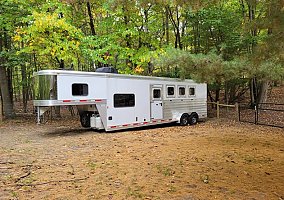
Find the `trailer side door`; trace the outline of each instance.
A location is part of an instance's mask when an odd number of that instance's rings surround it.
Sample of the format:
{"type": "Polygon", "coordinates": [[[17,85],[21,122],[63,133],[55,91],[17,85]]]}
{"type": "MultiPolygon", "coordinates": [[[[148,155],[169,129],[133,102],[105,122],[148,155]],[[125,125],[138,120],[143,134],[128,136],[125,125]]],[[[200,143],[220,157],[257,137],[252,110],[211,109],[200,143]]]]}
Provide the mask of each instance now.
{"type": "Polygon", "coordinates": [[[163,89],[162,85],[151,85],[150,89],[151,93],[151,119],[163,119],[163,100],[162,96],[163,92],[162,89],[163,89]]]}

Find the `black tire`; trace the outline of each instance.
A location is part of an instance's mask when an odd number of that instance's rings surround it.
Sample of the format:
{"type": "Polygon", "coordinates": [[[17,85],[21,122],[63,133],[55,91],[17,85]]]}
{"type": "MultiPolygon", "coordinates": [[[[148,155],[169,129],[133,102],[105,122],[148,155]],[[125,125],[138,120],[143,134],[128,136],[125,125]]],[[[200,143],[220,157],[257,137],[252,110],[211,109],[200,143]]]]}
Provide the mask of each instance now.
{"type": "Polygon", "coordinates": [[[87,112],[84,112],[80,114],[80,121],[82,126],[86,128],[90,128],[90,121],[91,113],[87,112]]]}
{"type": "Polygon", "coordinates": [[[180,124],[181,126],[185,126],[189,124],[189,115],[186,113],[182,114],[182,115],[180,119],[180,124]]]}
{"type": "Polygon", "coordinates": [[[192,113],[189,117],[188,121],[189,119],[189,124],[192,125],[196,125],[198,121],[199,118],[197,113],[192,113]]]}

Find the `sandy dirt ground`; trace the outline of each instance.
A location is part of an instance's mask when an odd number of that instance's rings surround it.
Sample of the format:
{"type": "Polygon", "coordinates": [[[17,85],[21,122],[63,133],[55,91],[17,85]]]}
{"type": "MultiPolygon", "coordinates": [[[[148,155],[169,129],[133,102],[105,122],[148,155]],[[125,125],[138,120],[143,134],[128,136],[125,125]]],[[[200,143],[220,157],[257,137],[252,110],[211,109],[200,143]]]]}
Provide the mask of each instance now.
{"type": "Polygon", "coordinates": [[[183,127],[172,125],[108,133],[89,130],[81,128],[79,122],[71,120],[58,122],[51,122],[41,125],[21,120],[14,120],[0,124],[0,199],[99,199],[118,199],[201,200],[213,199],[284,200],[284,130],[279,128],[266,127],[227,121],[211,120],[195,125],[183,127]]]}

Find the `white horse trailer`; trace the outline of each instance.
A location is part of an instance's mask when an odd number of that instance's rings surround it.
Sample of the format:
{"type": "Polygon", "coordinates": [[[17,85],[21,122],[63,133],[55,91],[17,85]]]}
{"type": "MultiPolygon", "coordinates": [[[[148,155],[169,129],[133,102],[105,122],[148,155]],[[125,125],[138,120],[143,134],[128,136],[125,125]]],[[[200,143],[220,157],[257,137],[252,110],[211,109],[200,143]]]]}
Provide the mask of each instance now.
{"type": "Polygon", "coordinates": [[[38,123],[42,114],[51,106],[66,106],[68,105],[77,106],[80,116],[81,126],[96,129],[105,129],[105,131],[110,131],[174,122],[180,123],[180,125],[195,125],[199,119],[207,118],[207,84],[199,84],[191,80],[183,80],[170,78],[141,76],[117,74],[92,72],[71,71],[57,70],[44,70],[34,73],[34,106],[37,107],[38,123]]]}

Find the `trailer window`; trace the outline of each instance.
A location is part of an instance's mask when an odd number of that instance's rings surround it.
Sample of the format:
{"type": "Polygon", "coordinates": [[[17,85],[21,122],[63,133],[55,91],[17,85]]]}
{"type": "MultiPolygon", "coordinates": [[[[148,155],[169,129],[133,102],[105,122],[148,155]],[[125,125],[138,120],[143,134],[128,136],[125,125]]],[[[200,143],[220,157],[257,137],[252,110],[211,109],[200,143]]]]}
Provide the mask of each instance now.
{"type": "Polygon", "coordinates": [[[195,94],[195,88],[193,87],[189,87],[189,96],[194,96],[195,94]]]}
{"type": "Polygon", "coordinates": [[[167,96],[169,97],[173,97],[175,94],[175,87],[173,86],[167,86],[167,96]]]}
{"type": "Polygon", "coordinates": [[[56,100],[57,98],[57,76],[55,75],[36,75],[38,76],[34,76],[33,83],[33,88],[34,96],[35,100],[56,100]]]}
{"type": "Polygon", "coordinates": [[[114,107],[134,107],[135,105],[135,95],[133,94],[114,94],[114,107]]]}
{"type": "Polygon", "coordinates": [[[76,84],[72,84],[72,95],[75,96],[87,96],[88,94],[88,86],[87,84],[75,83],[76,84]]]}
{"type": "Polygon", "coordinates": [[[153,98],[156,99],[160,99],[161,97],[161,89],[153,89],[153,98]]]}
{"type": "Polygon", "coordinates": [[[179,86],[178,90],[179,92],[179,96],[185,96],[185,87],[183,86],[179,86]]]}

